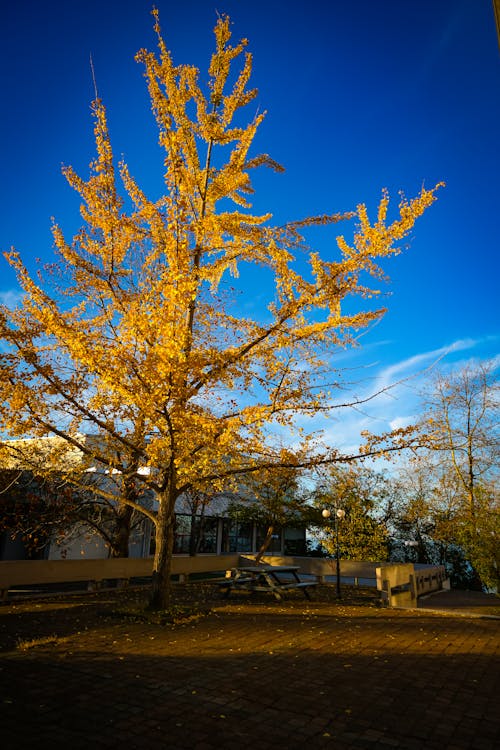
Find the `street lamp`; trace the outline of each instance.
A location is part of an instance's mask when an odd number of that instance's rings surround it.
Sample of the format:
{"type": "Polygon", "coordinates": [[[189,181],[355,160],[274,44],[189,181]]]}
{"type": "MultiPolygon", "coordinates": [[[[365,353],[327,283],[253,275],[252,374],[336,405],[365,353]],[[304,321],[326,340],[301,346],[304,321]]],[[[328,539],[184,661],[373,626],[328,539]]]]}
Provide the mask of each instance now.
{"type": "MultiPolygon", "coordinates": [[[[405,540],[403,545],[407,548],[418,548],[419,546],[419,542],[415,540],[405,540]]],[[[418,561],[418,553],[417,555],[417,563],[418,561]]]]}
{"type": "MultiPolygon", "coordinates": [[[[335,508],[334,518],[335,540],[336,574],[336,580],[337,596],[340,600],[341,596],[340,573],[339,539],[339,521],[345,517],[345,510],[340,508],[335,508]]],[[[322,512],[323,518],[328,519],[331,515],[330,509],[326,508],[322,512]]]]}

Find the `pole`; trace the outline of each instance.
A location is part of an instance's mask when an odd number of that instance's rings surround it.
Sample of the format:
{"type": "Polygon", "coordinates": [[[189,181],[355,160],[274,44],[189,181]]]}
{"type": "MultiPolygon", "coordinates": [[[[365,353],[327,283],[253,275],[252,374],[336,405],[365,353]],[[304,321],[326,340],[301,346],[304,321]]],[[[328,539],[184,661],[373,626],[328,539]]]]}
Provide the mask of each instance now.
{"type": "MultiPolygon", "coordinates": [[[[340,599],[341,597],[340,568],[339,532],[339,520],[345,517],[345,511],[335,506],[334,521],[335,545],[336,571],[336,582],[337,598],[340,599]]],[[[329,508],[325,508],[322,512],[322,515],[325,520],[331,518],[331,512],[329,508]]]]}
{"type": "Polygon", "coordinates": [[[335,527],[336,549],[336,582],[337,598],[340,599],[341,597],[340,566],[340,562],[339,539],[339,519],[338,514],[336,509],[335,514],[335,527]]]}

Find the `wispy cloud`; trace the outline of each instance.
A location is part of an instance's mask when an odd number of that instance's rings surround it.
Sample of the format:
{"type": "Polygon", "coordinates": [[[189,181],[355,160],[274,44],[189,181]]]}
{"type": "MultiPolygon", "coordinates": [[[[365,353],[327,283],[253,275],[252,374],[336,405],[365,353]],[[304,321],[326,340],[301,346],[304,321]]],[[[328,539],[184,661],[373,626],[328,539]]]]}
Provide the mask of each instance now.
{"type": "Polygon", "coordinates": [[[469,350],[477,345],[477,340],[473,339],[463,339],[455,341],[451,344],[432,350],[414,355],[399,362],[384,368],[381,372],[378,379],[378,389],[381,390],[390,386],[408,377],[416,377],[423,374],[439,364],[446,356],[460,351],[469,350]]]}
{"type": "MultiPolygon", "coordinates": [[[[480,349],[484,339],[461,339],[439,348],[415,354],[409,357],[382,367],[371,366],[369,378],[358,381],[351,391],[344,392],[342,397],[331,401],[332,417],[319,416],[311,420],[296,420],[304,430],[322,431],[323,441],[344,452],[356,452],[362,440],[361,433],[366,431],[380,434],[387,431],[405,427],[415,422],[420,411],[421,391],[425,381],[432,373],[434,368],[454,368],[474,358],[472,356],[456,358],[458,353],[474,353],[480,349]],[[350,402],[351,406],[340,406],[350,402]]],[[[500,366],[500,355],[497,362],[500,366]]]]}
{"type": "Polygon", "coordinates": [[[22,291],[15,289],[7,290],[0,291],[0,304],[4,305],[10,309],[13,309],[19,305],[22,301],[24,294],[22,291]]]}
{"type": "Polygon", "coordinates": [[[395,430],[400,429],[407,427],[412,424],[415,420],[415,415],[409,415],[405,416],[398,416],[388,422],[391,430],[395,430]]]}

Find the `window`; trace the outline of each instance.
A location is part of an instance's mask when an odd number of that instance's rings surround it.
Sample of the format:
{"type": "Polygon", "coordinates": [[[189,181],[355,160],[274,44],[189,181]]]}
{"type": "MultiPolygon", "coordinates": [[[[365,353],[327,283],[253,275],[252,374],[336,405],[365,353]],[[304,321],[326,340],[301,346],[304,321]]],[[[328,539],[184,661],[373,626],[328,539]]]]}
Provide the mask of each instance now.
{"type": "Polygon", "coordinates": [[[294,528],[285,528],[284,533],[284,551],[285,555],[306,555],[307,553],[305,532],[304,529],[294,528]]]}
{"type": "Polygon", "coordinates": [[[217,542],[218,520],[219,519],[212,517],[195,518],[194,533],[193,539],[197,544],[196,553],[217,553],[217,542]]]}
{"type": "Polygon", "coordinates": [[[174,535],[174,546],[173,550],[174,554],[189,554],[190,550],[191,530],[191,515],[177,514],[176,513],[174,535]]]}
{"type": "Polygon", "coordinates": [[[217,541],[218,519],[213,517],[207,517],[193,516],[189,514],[176,514],[176,519],[174,535],[174,554],[217,553],[217,541]]]}
{"type": "MultiPolygon", "coordinates": [[[[279,528],[275,528],[271,541],[266,551],[266,554],[282,554],[282,530],[279,528]]],[[[258,526],[257,531],[256,550],[260,549],[266,538],[268,529],[268,526],[258,526]]]]}
{"type": "Polygon", "coordinates": [[[253,524],[250,522],[240,522],[229,519],[224,519],[223,523],[221,553],[248,552],[252,552],[253,524]]]}

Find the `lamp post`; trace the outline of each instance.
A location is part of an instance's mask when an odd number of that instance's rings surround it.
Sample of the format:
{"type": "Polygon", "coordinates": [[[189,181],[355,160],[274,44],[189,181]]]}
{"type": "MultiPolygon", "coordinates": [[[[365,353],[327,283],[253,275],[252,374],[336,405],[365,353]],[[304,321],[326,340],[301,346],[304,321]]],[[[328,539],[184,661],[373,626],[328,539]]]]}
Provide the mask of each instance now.
{"type": "MultiPolygon", "coordinates": [[[[404,546],[408,548],[418,548],[419,544],[419,542],[414,540],[408,540],[404,541],[404,546]]],[[[417,563],[418,561],[418,553],[417,555],[417,563]]]]}
{"type": "MultiPolygon", "coordinates": [[[[336,578],[337,598],[341,599],[340,570],[339,541],[339,521],[345,517],[345,510],[339,508],[335,508],[334,517],[335,541],[336,572],[336,578]]],[[[323,518],[328,519],[331,515],[330,509],[326,508],[322,512],[323,518]]]]}

